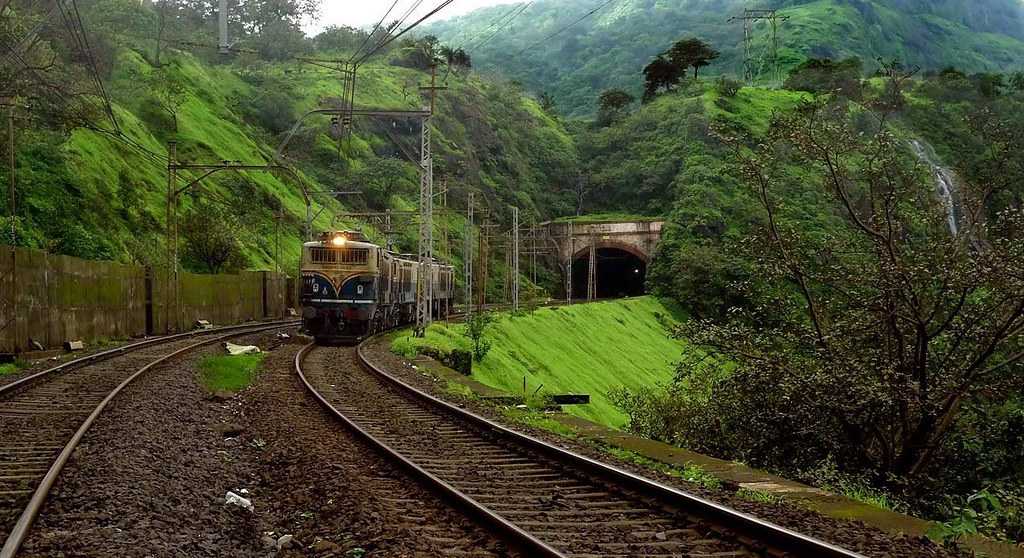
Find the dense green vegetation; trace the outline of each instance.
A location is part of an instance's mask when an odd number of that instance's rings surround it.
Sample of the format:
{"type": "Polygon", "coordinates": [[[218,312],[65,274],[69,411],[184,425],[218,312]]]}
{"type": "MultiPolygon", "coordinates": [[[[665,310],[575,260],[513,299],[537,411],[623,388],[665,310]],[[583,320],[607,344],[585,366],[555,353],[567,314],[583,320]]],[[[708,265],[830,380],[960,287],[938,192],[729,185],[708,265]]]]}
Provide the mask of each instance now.
{"type": "Polygon", "coordinates": [[[209,392],[237,392],[247,387],[254,381],[257,371],[261,365],[264,357],[262,353],[255,354],[209,356],[202,360],[199,367],[203,385],[209,392]]]}
{"type": "MultiPolygon", "coordinates": [[[[677,306],[650,296],[566,307],[543,308],[516,316],[501,314],[485,335],[493,346],[484,358],[474,363],[472,377],[485,384],[513,394],[523,394],[525,380],[527,398],[541,398],[548,394],[585,393],[591,396],[591,404],[565,407],[569,413],[613,427],[624,426],[627,416],[609,401],[609,391],[622,386],[637,388],[667,384],[672,378],[673,365],[679,360],[685,345],[668,337],[665,332],[683,317],[677,306]]],[[[393,350],[407,355],[428,346],[443,354],[456,349],[471,350],[471,345],[462,325],[435,324],[429,330],[424,340],[403,336],[394,341],[393,350]]]]}
{"type": "MultiPolygon", "coordinates": [[[[507,229],[509,204],[523,209],[523,222],[558,217],[580,221],[666,218],[663,241],[648,273],[648,289],[682,309],[649,298],[534,312],[479,324],[487,342],[473,346],[460,327],[433,326],[424,341],[401,337],[394,348],[405,354],[475,349],[479,380],[509,391],[572,392],[589,392],[595,403],[571,412],[658,438],[948,520],[946,537],[974,529],[1019,541],[1024,535],[1020,431],[1024,428],[1021,258],[1024,193],[1024,73],[1024,14],[1017,0],[780,0],[759,6],[780,8],[783,80],[746,86],[727,76],[740,74],[740,26],[725,23],[745,2],[622,0],[544,44],[534,44],[598,5],[597,0],[539,0],[485,45],[475,38],[511,5],[432,25],[431,36],[405,37],[361,66],[355,106],[418,109],[431,62],[440,61],[441,93],[434,125],[436,180],[455,212],[437,217],[439,252],[461,265],[462,209],[471,190],[507,229]],[[970,233],[951,236],[934,180],[953,169],[958,224],[970,233]]],[[[286,161],[295,173],[220,173],[183,196],[180,210],[185,267],[212,272],[272,264],[280,236],[285,269],[294,267],[306,209],[301,190],[361,190],[359,197],[315,196],[316,228],[346,225],[331,219],[339,211],[416,208],[418,130],[414,123],[391,119],[357,119],[349,135],[327,116],[311,116],[289,132],[307,110],[343,104],[341,73],[297,57],[346,58],[367,38],[363,31],[333,27],[314,39],[303,36],[298,24],[317,2],[288,0],[255,3],[231,25],[238,42],[232,57],[215,55],[210,5],[189,0],[169,0],[159,12],[131,0],[81,0],[98,72],[113,100],[110,117],[90,76],[88,59],[59,26],[46,26],[25,58],[43,69],[0,69],[4,93],[31,102],[34,122],[19,133],[19,243],[79,256],[161,264],[167,141],[176,140],[179,160],[269,162],[287,137],[286,161]]],[[[4,40],[32,30],[44,15],[17,1],[0,27],[4,40]]],[[[500,300],[505,270],[500,247],[493,250],[487,299],[500,300]]],[[[557,262],[548,262],[540,283],[558,291],[557,262]]],[[[415,247],[412,226],[397,235],[400,249],[415,247]]],[[[763,22],[755,28],[755,50],[762,51],[768,36],[763,22]]]]}
{"type": "Polygon", "coordinates": [[[610,124],[579,127],[581,158],[590,165],[593,207],[630,208],[651,213],[669,205],[668,227],[648,279],[655,292],[678,299],[696,320],[685,323],[676,334],[731,365],[725,370],[708,359],[681,362],[675,382],[663,391],[626,390],[615,401],[629,413],[634,431],[722,457],[739,459],[828,486],[853,487],[932,517],[985,516],[976,527],[994,536],[1019,539],[1024,531],[1018,511],[1021,457],[1014,432],[1021,425],[1020,280],[1015,271],[1020,261],[1019,213],[1024,199],[1021,135],[1024,93],[1006,80],[986,75],[969,76],[951,69],[912,80],[897,66],[886,79],[851,78],[848,64],[814,64],[801,67],[790,80],[813,93],[725,87],[721,84],[684,85],[610,124]],[[934,160],[958,170],[956,209],[962,231],[984,220],[987,229],[954,239],[936,193],[934,160]],[[900,347],[909,314],[934,317],[918,329],[918,353],[934,357],[914,365],[915,373],[899,372],[907,361],[885,348],[900,347]],[[857,222],[874,225],[891,222],[893,264],[873,263],[871,241],[858,235],[857,222]],[[892,322],[884,318],[886,292],[910,292],[894,306],[923,304],[892,322]],[[919,160],[911,146],[916,139],[932,145],[939,156],[919,160]],[[890,196],[901,201],[882,214],[872,209],[890,196]],[[985,249],[965,237],[985,235],[985,249]],[[979,511],[992,497],[1003,504],[979,511]],[[949,298],[954,283],[964,298],[949,298]],[[646,168],[646,181],[629,180],[646,168]],[[985,361],[986,374],[971,372],[985,361]]]}
{"type": "MultiPolygon", "coordinates": [[[[1007,71],[1024,67],[1024,7],[1016,0],[948,1],[902,0],[769,0],[753,3],[736,0],[620,0],[550,40],[543,40],[603,3],[596,0],[539,0],[492,39],[484,41],[491,33],[484,30],[515,6],[499,6],[431,25],[428,29],[443,40],[464,45],[479,69],[516,78],[534,91],[550,93],[562,114],[575,116],[592,114],[596,110],[595,99],[605,89],[620,88],[641,97],[641,68],[683,36],[697,36],[710,42],[722,55],[707,70],[713,74],[742,75],[742,24],[725,21],[731,16],[741,15],[744,8],[779,8],[779,15],[791,18],[780,24],[780,59],[785,70],[809,58],[859,56],[873,72],[878,57],[899,59],[931,70],[953,65],[969,71],[1007,71]]],[[[755,25],[755,52],[759,57],[771,40],[766,22],[755,25]]]]}
{"type": "Polygon", "coordinates": [[[24,363],[19,362],[12,363],[0,364],[0,376],[16,373],[24,367],[24,363]]]}
{"type": "MultiPolygon", "coordinates": [[[[298,62],[297,55],[346,58],[366,35],[351,30],[332,29],[313,40],[287,33],[288,39],[240,30],[239,51],[227,59],[202,46],[215,43],[210,27],[212,20],[183,2],[163,20],[157,11],[128,0],[82,2],[83,15],[123,139],[117,137],[76,51],[65,48],[66,31],[45,25],[30,59],[45,59],[48,50],[58,51],[58,69],[51,74],[21,72],[8,83],[23,100],[35,99],[36,124],[19,132],[18,244],[84,257],[163,265],[165,208],[167,141],[176,140],[179,161],[191,163],[234,161],[257,165],[270,162],[289,129],[310,109],[336,105],[343,91],[339,72],[298,62]],[[48,104],[39,93],[59,77],[81,96],[48,104]],[[167,39],[161,43],[153,40],[162,25],[167,39]]],[[[204,179],[180,198],[183,265],[195,271],[222,271],[246,267],[273,267],[279,238],[283,269],[294,269],[307,212],[302,191],[361,190],[364,196],[313,195],[314,229],[331,228],[333,215],[344,210],[415,210],[418,185],[416,166],[408,158],[418,157],[419,129],[416,121],[357,118],[350,138],[334,140],[327,116],[305,118],[283,153],[298,176],[280,172],[221,172],[204,179]]],[[[494,220],[504,223],[511,203],[520,206],[525,221],[569,212],[571,196],[549,186],[576,172],[575,147],[563,126],[514,85],[441,67],[447,90],[438,98],[438,116],[433,120],[436,188],[450,187],[446,197],[450,208],[464,207],[468,191],[494,210],[494,220]]],[[[417,88],[431,80],[426,68],[409,63],[407,53],[420,43],[404,40],[363,65],[355,105],[403,110],[418,109],[424,104],[417,88]]],[[[19,36],[43,16],[26,9],[5,20],[1,32],[19,36]]],[[[439,229],[448,229],[452,244],[460,241],[464,220],[456,215],[439,218],[439,229]]],[[[399,230],[398,247],[411,251],[415,245],[412,226],[399,230]]],[[[203,173],[181,171],[179,187],[197,178],[203,173]]],[[[457,261],[462,250],[450,250],[457,261]]],[[[6,184],[6,166],[0,174],[6,184]]]]}

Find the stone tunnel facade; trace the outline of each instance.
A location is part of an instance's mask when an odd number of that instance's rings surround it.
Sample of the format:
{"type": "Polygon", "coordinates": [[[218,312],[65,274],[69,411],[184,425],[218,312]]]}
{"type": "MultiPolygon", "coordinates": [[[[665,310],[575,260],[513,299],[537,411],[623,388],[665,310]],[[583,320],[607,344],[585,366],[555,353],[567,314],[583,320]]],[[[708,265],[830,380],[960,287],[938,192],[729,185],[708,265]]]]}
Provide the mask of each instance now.
{"type": "Polygon", "coordinates": [[[557,252],[557,258],[564,275],[567,295],[577,299],[585,297],[589,300],[643,294],[647,268],[651,261],[660,240],[664,221],[623,221],[624,222],[576,223],[553,222],[545,224],[546,231],[557,252]]]}

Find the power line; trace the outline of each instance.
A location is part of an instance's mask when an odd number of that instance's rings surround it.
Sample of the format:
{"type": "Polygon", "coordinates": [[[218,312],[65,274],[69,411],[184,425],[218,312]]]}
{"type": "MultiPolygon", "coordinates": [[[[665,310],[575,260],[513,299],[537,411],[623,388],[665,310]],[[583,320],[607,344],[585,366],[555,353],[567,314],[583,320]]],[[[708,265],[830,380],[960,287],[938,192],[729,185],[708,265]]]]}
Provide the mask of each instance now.
{"type": "Polygon", "coordinates": [[[71,37],[76,44],[78,49],[86,59],[86,65],[99,94],[103,100],[103,108],[117,133],[120,133],[120,127],[115,115],[111,102],[98,70],[98,67],[93,56],[75,0],[71,0],[71,8],[64,7],[63,0],[58,0],[57,4],[60,11],[61,18],[71,37]]]}
{"type": "Polygon", "coordinates": [[[599,6],[588,12],[575,21],[542,39],[529,45],[525,48],[518,52],[515,56],[519,56],[534,47],[551,39],[588,18],[615,1],[616,0],[608,0],[599,6]]]}
{"type": "Polygon", "coordinates": [[[405,12],[402,16],[392,23],[388,25],[386,31],[383,35],[376,43],[372,51],[357,62],[357,65],[380,50],[386,42],[388,42],[394,32],[401,27],[414,11],[422,4],[423,0],[416,0],[405,12]]]}
{"type": "Polygon", "coordinates": [[[475,49],[479,49],[491,41],[496,36],[513,22],[533,4],[532,0],[519,7],[519,11],[514,14],[509,20],[505,22],[490,35],[486,37],[483,41],[476,44],[471,48],[475,49]]]}
{"type": "Polygon", "coordinates": [[[479,32],[474,34],[470,37],[462,42],[457,48],[461,49],[487,33],[522,6],[517,4],[507,11],[502,13],[499,17],[492,21],[491,24],[479,32]]]}
{"type": "Polygon", "coordinates": [[[386,19],[397,5],[399,0],[394,0],[391,6],[374,27],[372,31],[365,37],[363,41],[350,58],[348,62],[351,63],[362,51],[371,38],[380,28],[386,19]]]}
{"type": "Polygon", "coordinates": [[[358,65],[362,64],[367,59],[410,31],[418,26],[425,21],[451,4],[455,0],[444,0],[439,6],[409,26],[396,35],[392,36],[385,41],[379,44],[377,48],[361,58],[355,63],[358,65]]]}

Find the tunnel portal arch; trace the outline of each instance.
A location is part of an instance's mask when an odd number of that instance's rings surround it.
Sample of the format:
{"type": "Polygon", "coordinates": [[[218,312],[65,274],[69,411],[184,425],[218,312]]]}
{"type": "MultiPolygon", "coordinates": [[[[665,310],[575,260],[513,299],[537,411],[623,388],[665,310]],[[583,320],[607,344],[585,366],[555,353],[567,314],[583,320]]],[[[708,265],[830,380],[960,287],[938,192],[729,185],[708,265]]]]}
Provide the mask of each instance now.
{"type": "Polygon", "coordinates": [[[645,295],[646,279],[650,256],[634,246],[624,243],[603,241],[578,250],[573,255],[572,289],[575,296],[602,299],[645,295]],[[596,266],[594,270],[595,292],[591,293],[589,285],[590,277],[590,260],[592,252],[596,258],[596,266]]]}
{"type": "Polygon", "coordinates": [[[630,296],[643,294],[647,272],[655,255],[665,221],[645,218],[619,221],[589,220],[583,216],[569,219],[562,219],[541,224],[553,246],[562,275],[565,297],[575,299],[606,298],[624,295],[630,296]],[[590,288],[590,252],[594,250],[596,266],[593,274],[596,279],[596,292],[590,288]]]}

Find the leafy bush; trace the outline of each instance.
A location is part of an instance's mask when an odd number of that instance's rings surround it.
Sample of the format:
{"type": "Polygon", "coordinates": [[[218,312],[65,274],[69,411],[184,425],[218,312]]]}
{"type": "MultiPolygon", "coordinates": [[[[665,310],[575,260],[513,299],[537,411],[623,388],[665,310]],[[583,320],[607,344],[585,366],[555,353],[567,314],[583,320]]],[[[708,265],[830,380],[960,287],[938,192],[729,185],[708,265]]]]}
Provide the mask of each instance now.
{"type": "Polygon", "coordinates": [[[188,267],[200,272],[217,273],[234,271],[245,265],[239,240],[240,227],[236,217],[224,207],[218,204],[200,203],[189,212],[181,226],[181,235],[184,242],[184,260],[188,267]]]}
{"type": "Polygon", "coordinates": [[[743,83],[727,76],[720,76],[716,83],[716,89],[720,95],[729,98],[735,97],[743,87],[743,83]]]}
{"type": "Polygon", "coordinates": [[[837,93],[851,99],[860,99],[860,80],[863,73],[863,64],[859,58],[850,58],[837,62],[830,59],[817,59],[813,58],[804,62],[792,70],[785,82],[784,87],[791,90],[805,91],[813,93],[837,93]]]}
{"type": "Polygon", "coordinates": [[[491,313],[482,311],[474,313],[466,319],[465,328],[465,334],[471,341],[473,345],[473,355],[477,361],[482,361],[486,356],[490,350],[492,345],[491,341],[485,338],[486,332],[494,322],[494,318],[491,313]]]}

